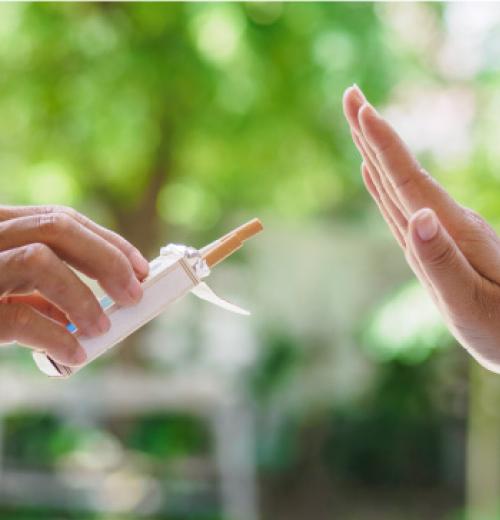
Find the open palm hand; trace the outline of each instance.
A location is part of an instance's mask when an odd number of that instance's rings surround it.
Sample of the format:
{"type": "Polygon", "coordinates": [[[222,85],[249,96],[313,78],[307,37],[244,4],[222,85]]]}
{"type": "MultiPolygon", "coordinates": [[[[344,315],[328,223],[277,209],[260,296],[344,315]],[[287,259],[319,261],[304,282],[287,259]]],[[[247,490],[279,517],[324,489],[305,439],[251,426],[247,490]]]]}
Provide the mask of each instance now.
{"type": "Polygon", "coordinates": [[[368,102],[358,87],[354,86],[347,89],[344,95],[344,110],[355,143],[363,158],[362,173],[365,184],[402,249],[410,266],[422,284],[432,296],[452,334],[484,367],[500,373],[500,239],[491,227],[475,212],[460,205],[421,167],[397,133],[368,102]]]}

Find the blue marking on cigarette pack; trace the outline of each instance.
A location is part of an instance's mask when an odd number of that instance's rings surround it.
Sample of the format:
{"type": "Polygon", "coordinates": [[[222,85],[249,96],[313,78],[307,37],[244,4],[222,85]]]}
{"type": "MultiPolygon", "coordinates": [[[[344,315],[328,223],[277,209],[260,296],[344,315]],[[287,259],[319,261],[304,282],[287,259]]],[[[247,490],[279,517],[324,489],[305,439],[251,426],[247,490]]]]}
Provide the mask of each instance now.
{"type": "MultiPolygon", "coordinates": [[[[110,307],[114,302],[108,295],[104,295],[99,301],[99,302],[101,306],[104,310],[110,307]]],[[[68,323],[70,324],[66,325],[66,329],[71,333],[75,332],[78,328],[72,323],[68,323]]]]}
{"type": "Polygon", "coordinates": [[[114,303],[112,299],[107,295],[104,295],[99,301],[102,308],[105,309],[109,307],[114,303]]]}
{"type": "Polygon", "coordinates": [[[73,323],[69,323],[66,327],[68,331],[72,333],[76,331],[77,329],[77,328],[73,323]]]}

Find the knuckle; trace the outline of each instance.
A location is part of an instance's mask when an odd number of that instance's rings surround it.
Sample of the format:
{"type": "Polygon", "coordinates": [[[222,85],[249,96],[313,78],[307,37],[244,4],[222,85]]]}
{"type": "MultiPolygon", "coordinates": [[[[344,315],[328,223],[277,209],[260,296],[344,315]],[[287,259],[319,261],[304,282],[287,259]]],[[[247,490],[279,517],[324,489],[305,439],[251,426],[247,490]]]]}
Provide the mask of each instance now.
{"type": "Polygon", "coordinates": [[[47,205],[40,208],[40,213],[45,214],[60,214],[64,215],[70,219],[72,219],[82,223],[85,219],[78,211],[71,207],[63,205],[47,205]]]}
{"type": "Polygon", "coordinates": [[[68,215],[62,212],[51,212],[53,213],[48,213],[37,216],[35,224],[40,234],[43,238],[54,239],[68,232],[72,226],[72,220],[68,215]]]}
{"type": "Polygon", "coordinates": [[[88,219],[76,210],[75,209],[68,206],[59,206],[59,211],[63,214],[70,219],[79,223],[85,225],[88,219]]]}
{"type": "Polygon", "coordinates": [[[124,254],[118,250],[114,250],[114,251],[110,249],[110,257],[108,266],[110,277],[122,282],[127,282],[132,275],[132,272],[128,261],[124,254]]]}
{"type": "Polygon", "coordinates": [[[51,205],[52,211],[52,212],[59,213],[63,213],[69,216],[69,217],[73,217],[77,212],[72,208],[68,206],[62,205],[53,205],[52,207],[51,205]]]}
{"type": "Polygon", "coordinates": [[[33,243],[21,248],[20,251],[19,260],[23,267],[29,269],[33,269],[34,267],[41,268],[47,267],[52,262],[53,254],[47,246],[41,243],[33,243]]]}
{"type": "Polygon", "coordinates": [[[78,313],[81,319],[86,320],[93,318],[100,313],[100,307],[95,299],[95,296],[87,295],[80,299],[78,313]]]}
{"type": "Polygon", "coordinates": [[[432,177],[418,162],[414,157],[413,159],[413,164],[409,171],[408,175],[401,179],[397,181],[395,186],[398,191],[406,190],[415,185],[421,185],[422,183],[426,183],[435,184],[436,182],[432,177]]]}
{"type": "Polygon", "coordinates": [[[51,287],[52,298],[58,302],[65,301],[69,300],[68,299],[69,286],[62,280],[56,280],[52,280],[51,287]]]}
{"type": "Polygon", "coordinates": [[[78,211],[71,207],[63,205],[49,205],[45,206],[41,209],[41,213],[46,214],[58,214],[67,220],[66,225],[74,225],[75,222],[83,226],[89,227],[92,222],[90,219],[78,211]]]}
{"type": "Polygon", "coordinates": [[[110,231],[112,237],[115,241],[117,245],[118,248],[122,250],[125,255],[129,256],[138,250],[132,245],[132,244],[122,237],[116,233],[112,231],[110,231]]]}
{"type": "Polygon", "coordinates": [[[437,248],[430,252],[427,259],[427,263],[431,266],[439,268],[440,267],[447,268],[447,269],[454,265],[456,260],[456,252],[448,245],[441,245],[437,248]]]}
{"type": "Polygon", "coordinates": [[[50,204],[48,205],[40,206],[37,211],[41,214],[50,214],[57,213],[66,212],[66,206],[50,204]]]}

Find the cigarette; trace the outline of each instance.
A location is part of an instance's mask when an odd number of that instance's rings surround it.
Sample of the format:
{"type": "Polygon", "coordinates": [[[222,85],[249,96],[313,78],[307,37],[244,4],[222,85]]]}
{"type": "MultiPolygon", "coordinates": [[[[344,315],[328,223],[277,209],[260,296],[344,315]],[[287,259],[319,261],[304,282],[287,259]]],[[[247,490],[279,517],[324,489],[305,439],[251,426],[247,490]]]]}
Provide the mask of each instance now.
{"type": "Polygon", "coordinates": [[[216,265],[242,247],[243,243],[263,230],[263,226],[261,222],[257,217],[237,228],[236,228],[216,241],[201,250],[202,256],[210,268],[216,265]]]}

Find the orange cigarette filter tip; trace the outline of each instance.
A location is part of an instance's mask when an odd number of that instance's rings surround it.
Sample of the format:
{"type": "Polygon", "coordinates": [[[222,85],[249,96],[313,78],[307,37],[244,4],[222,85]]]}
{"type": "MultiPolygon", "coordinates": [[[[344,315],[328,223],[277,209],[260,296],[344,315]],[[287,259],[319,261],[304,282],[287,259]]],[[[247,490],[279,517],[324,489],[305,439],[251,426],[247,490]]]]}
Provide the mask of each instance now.
{"type": "Polygon", "coordinates": [[[263,230],[263,226],[261,222],[257,217],[230,232],[221,238],[208,252],[204,254],[204,258],[210,268],[218,264],[237,250],[244,244],[242,243],[263,230]]]}
{"type": "Polygon", "coordinates": [[[218,245],[213,248],[207,253],[203,256],[209,268],[211,268],[221,262],[241,247],[242,243],[237,236],[231,236],[226,239],[222,240],[218,245]]]}
{"type": "Polygon", "coordinates": [[[257,218],[255,218],[232,231],[229,235],[234,235],[235,233],[242,242],[243,242],[251,238],[263,230],[262,222],[257,218]]]}

